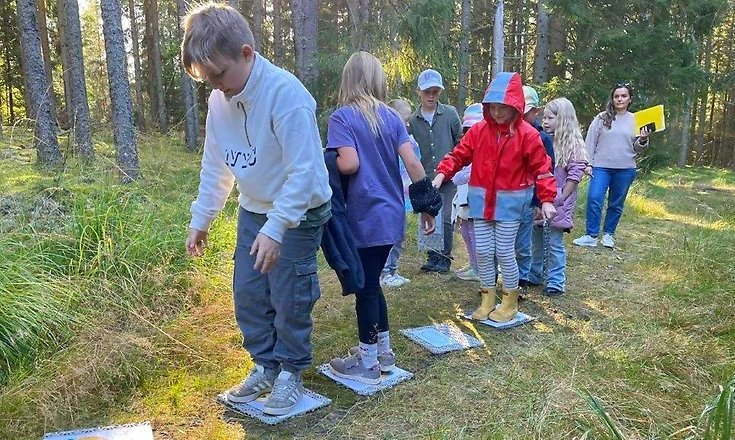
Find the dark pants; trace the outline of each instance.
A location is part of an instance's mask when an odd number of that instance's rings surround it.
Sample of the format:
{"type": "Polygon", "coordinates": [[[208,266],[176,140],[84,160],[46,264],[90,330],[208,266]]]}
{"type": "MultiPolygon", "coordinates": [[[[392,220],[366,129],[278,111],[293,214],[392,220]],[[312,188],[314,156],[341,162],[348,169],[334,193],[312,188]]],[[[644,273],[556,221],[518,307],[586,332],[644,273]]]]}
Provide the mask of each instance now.
{"type": "Polygon", "coordinates": [[[445,262],[448,266],[450,261],[453,247],[453,226],[451,216],[452,202],[456,192],[456,185],[450,181],[442,184],[438,190],[442,200],[442,219],[437,218],[436,222],[442,221],[444,246],[441,254],[437,252],[430,251],[428,254],[430,260],[433,256],[438,261],[445,260],[445,262]]]}
{"type": "Polygon", "coordinates": [[[377,343],[377,333],[389,331],[387,305],[380,283],[380,275],[392,246],[385,245],[358,249],[365,276],[365,285],[356,295],[356,310],[359,339],[361,343],[372,344],[377,343]]]}
{"type": "Polygon", "coordinates": [[[310,339],[313,326],[311,312],[320,295],[318,278],[316,253],[321,240],[323,226],[287,230],[283,238],[280,257],[269,273],[264,274],[253,268],[256,256],[250,254],[250,249],[260,229],[266,221],[265,215],[251,213],[241,208],[239,214],[233,285],[236,321],[244,337],[243,345],[252,357],[255,363],[269,369],[281,369],[298,374],[312,363],[312,347],[310,339]]]}

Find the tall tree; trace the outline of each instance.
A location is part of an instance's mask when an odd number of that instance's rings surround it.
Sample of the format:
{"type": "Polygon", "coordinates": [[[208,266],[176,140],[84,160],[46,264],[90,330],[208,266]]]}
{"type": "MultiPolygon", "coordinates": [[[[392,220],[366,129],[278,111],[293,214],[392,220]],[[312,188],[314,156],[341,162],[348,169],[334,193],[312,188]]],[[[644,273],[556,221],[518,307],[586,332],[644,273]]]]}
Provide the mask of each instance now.
{"type": "Polygon", "coordinates": [[[46,5],[45,0],[36,0],[36,8],[37,20],[39,28],[39,33],[44,63],[44,68],[50,96],[49,104],[50,106],[52,115],[55,122],[57,113],[56,110],[55,95],[52,72],[52,64],[50,56],[50,52],[48,36],[47,17],[46,5]]]}
{"type": "Polygon", "coordinates": [[[283,67],[285,59],[285,51],[283,29],[282,18],[282,14],[284,11],[281,0],[273,0],[273,38],[274,60],[276,65],[283,67]]]}
{"type": "Polygon", "coordinates": [[[347,0],[348,12],[350,23],[350,37],[353,49],[360,51],[370,51],[370,46],[369,40],[371,36],[368,32],[367,28],[369,20],[369,0],[347,0]]]}
{"type": "Polygon", "coordinates": [[[466,104],[469,75],[469,55],[471,0],[462,0],[461,13],[460,35],[459,56],[459,67],[458,90],[456,106],[461,115],[464,111],[466,104]]]}
{"type": "Polygon", "coordinates": [[[57,166],[62,163],[62,157],[56,136],[55,124],[51,109],[51,99],[45,71],[35,4],[34,0],[16,0],[16,5],[19,21],[24,74],[28,82],[34,85],[26,90],[30,107],[30,116],[35,119],[34,142],[38,155],[38,163],[42,166],[47,168],[57,166]]]}
{"type": "Polygon", "coordinates": [[[317,20],[318,16],[318,4],[317,0],[291,0],[292,6],[292,16],[294,32],[294,42],[296,58],[296,75],[306,86],[310,90],[312,94],[316,95],[316,80],[318,76],[318,67],[316,61],[318,34],[318,24],[317,20]]]}
{"type": "Polygon", "coordinates": [[[142,86],[142,78],[140,58],[139,35],[135,0],[129,0],[129,12],[132,48],[132,54],[134,65],[134,86],[136,106],[135,104],[136,125],[142,130],[145,130],[145,113],[142,86]]]}
{"type": "Polygon", "coordinates": [[[252,20],[251,21],[252,26],[251,27],[255,42],[255,50],[261,52],[263,51],[263,29],[264,9],[263,0],[253,0],[252,8],[251,13],[252,20]]]}
{"type": "Polygon", "coordinates": [[[84,60],[82,46],[81,27],[79,17],[79,9],[77,0],[59,0],[59,10],[64,10],[65,24],[62,36],[62,46],[66,48],[66,58],[64,66],[64,70],[69,72],[69,82],[67,91],[70,95],[69,101],[71,106],[67,110],[69,121],[74,128],[75,140],[75,153],[87,159],[92,159],[94,155],[91,139],[91,132],[89,108],[84,68],[84,60]]]}
{"type": "Polygon", "coordinates": [[[150,95],[153,111],[156,116],[159,129],[163,134],[168,130],[166,109],[162,76],[162,68],[161,51],[157,0],[145,0],[145,11],[146,33],[148,61],[148,68],[152,78],[150,85],[150,95]]]}
{"type": "Polygon", "coordinates": [[[58,117],[60,126],[65,130],[69,128],[69,120],[68,111],[72,108],[70,84],[71,82],[70,72],[67,68],[69,64],[68,57],[68,48],[65,40],[66,30],[66,3],[62,0],[57,0],[57,24],[59,39],[59,51],[62,68],[62,80],[64,92],[64,101],[63,109],[58,111],[58,117]]]}
{"type": "MultiPolygon", "coordinates": [[[[185,112],[185,141],[187,148],[191,151],[196,150],[198,146],[197,138],[198,132],[198,107],[192,80],[183,67],[183,63],[180,62],[179,65],[182,83],[182,88],[184,100],[185,112]]],[[[186,13],[186,5],[185,0],[177,0],[178,16],[178,32],[179,40],[183,40],[183,33],[181,25],[181,19],[186,13]]]]}
{"type": "Polygon", "coordinates": [[[537,20],[536,37],[537,37],[534,56],[533,80],[535,84],[543,84],[549,80],[549,33],[550,15],[544,4],[543,0],[539,0],[537,4],[537,20]]]}
{"type": "Polygon", "coordinates": [[[558,56],[568,50],[566,42],[567,34],[565,18],[555,12],[549,17],[549,59],[548,74],[549,78],[558,77],[564,77],[564,72],[566,67],[564,62],[558,56]]]}
{"type": "Polygon", "coordinates": [[[493,51],[492,68],[491,70],[493,79],[499,72],[503,71],[504,65],[503,63],[504,59],[504,0],[497,0],[496,5],[493,26],[493,51]]]}
{"type": "Polygon", "coordinates": [[[121,180],[126,183],[137,179],[139,174],[138,156],[132,114],[132,103],[128,78],[124,37],[122,26],[120,0],[100,0],[107,65],[107,69],[112,108],[113,132],[117,150],[117,163],[121,173],[121,180]]]}

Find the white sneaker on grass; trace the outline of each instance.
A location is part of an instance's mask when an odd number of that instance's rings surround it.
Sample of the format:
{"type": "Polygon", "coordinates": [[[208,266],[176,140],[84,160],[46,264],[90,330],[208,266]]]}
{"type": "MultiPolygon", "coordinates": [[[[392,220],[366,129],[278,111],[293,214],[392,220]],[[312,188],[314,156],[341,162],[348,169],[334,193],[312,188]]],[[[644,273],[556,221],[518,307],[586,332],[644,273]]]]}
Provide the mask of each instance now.
{"type": "Polygon", "coordinates": [[[410,282],[410,280],[402,276],[397,273],[393,274],[386,275],[383,279],[383,285],[390,287],[399,287],[410,282]]]}
{"type": "Polygon", "coordinates": [[[615,244],[615,240],[611,234],[604,234],[601,240],[601,244],[606,247],[609,248],[614,248],[615,244]]]}
{"type": "Polygon", "coordinates": [[[591,247],[596,247],[597,245],[597,238],[589,235],[585,235],[573,240],[573,244],[578,245],[576,246],[591,247]]]}
{"type": "Polygon", "coordinates": [[[294,409],[301,399],[303,394],[303,385],[300,377],[297,375],[284,370],[280,372],[276,379],[271,392],[264,404],[263,413],[270,415],[285,415],[289,413],[294,409]]]}

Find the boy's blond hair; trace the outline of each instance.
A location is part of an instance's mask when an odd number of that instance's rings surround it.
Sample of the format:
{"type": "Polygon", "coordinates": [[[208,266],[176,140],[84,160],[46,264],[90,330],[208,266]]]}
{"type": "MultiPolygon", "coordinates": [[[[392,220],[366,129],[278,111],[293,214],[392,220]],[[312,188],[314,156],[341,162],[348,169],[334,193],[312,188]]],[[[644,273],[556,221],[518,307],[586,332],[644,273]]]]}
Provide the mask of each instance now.
{"type": "Polygon", "coordinates": [[[236,59],[242,50],[242,46],[246,44],[254,46],[254,38],[246,19],[235,9],[224,4],[210,2],[202,4],[193,9],[184,17],[182,26],[184,33],[181,49],[181,57],[185,70],[194,80],[201,81],[205,79],[202,73],[192,65],[201,66],[211,70],[217,70],[216,63],[222,58],[236,59]]]}
{"type": "Polygon", "coordinates": [[[398,113],[405,125],[412,114],[411,104],[407,101],[403,99],[397,98],[399,99],[394,99],[388,102],[388,105],[398,113]]]}

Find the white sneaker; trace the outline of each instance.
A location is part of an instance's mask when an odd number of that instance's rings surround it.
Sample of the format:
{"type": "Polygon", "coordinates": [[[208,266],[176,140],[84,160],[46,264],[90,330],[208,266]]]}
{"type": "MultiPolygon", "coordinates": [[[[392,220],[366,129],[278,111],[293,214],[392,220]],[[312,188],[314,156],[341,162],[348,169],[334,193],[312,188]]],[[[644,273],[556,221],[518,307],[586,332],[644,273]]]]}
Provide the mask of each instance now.
{"type": "Polygon", "coordinates": [[[388,287],[399,287],[404,285],[410,282],[410,280],[396,273],[397,274],[389,275],[383,278],[383,284],[388,287]]]}
{"type": "Polygon", "coordinates": [[[615,245],[615,241],[612,235],[608,234],[604,234],[601,240],[601,244],[606,247],[609,248],[614,248],[615,245]]]}
{"type": "Polygon", "coordinates": [[[597,245],[597,238],[593,237],[589,235],[585,235],[573,240],[573,244],[578,245],[576,246],[596,247],[597,245]]]}

